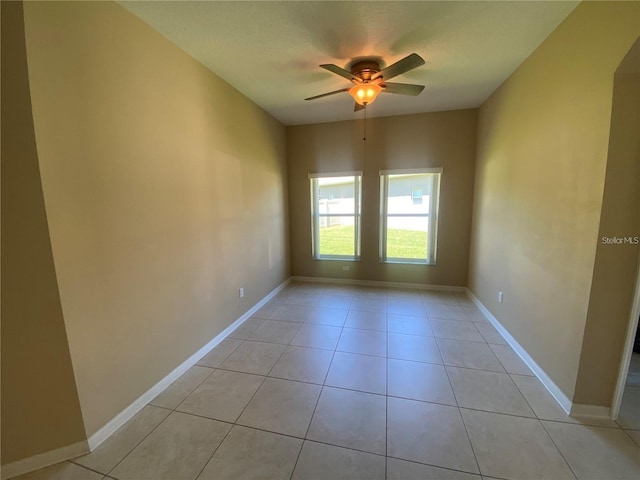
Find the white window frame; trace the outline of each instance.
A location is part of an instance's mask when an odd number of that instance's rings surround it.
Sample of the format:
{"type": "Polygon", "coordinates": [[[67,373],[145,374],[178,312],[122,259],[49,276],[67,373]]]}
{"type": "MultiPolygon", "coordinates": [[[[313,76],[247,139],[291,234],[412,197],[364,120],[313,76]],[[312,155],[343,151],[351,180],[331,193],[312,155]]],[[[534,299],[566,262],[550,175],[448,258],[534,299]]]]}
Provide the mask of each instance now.
{"type": "Polygon", "coordinates": [[[321,260],[360,261],[361,229],[361,206],[362,174],[361,170],[353,172],[321,173],[309,174],[310,185],[311,213],[311,223],[312,255],[315,260],[321,260]],[[354,177],[354,213],[344,214],[337,213],[323,214],[319,213],[318,196],[318,184],[317,179],[329,177],[354,177]],[[354,217],[354,255],[324,255],[320,254],[320,217],[354,217]]]}
{"type": "Polygon", "coordinates": [[[439,205],[440,187],[441,177],[443,172],[443,168],[424,168],[422,169],[380,170],[380,231],[379,256],[380,262],[387,263],[398,263],[435,265],[437,252],[437,232],[439,205]],[[410,174],[439,174],[433,177],[431,189],[429,210],[429,214],[388,214],[388,185],[389,177],[395,175],[407,175],[410,174]],[[386,254],[387,246],[387,219],[390,217],[428,217],[428,231],[426,259],[396,258],[397,257],[388,258],[386,254]]]}

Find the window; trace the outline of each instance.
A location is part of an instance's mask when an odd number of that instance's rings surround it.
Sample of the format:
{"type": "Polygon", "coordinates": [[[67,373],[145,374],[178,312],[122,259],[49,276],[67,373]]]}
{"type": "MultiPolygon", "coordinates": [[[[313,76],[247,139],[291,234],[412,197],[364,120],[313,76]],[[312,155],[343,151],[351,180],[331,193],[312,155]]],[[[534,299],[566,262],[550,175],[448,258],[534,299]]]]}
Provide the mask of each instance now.
{"type": "Polygon", "coordinates": [[[440,176],[443,169],[423,169],[419,170],[380,171],[381,190],[380,253],[381,262],[435,264],[437,240],[437,220],[440,176]]]}
{"type": "Polygon", "coordinates": [[[312,218],[312,249],[314,259],[321,259],[358,260],[360,256],[360,213],[361,171],[344,174],[310,174],[312,218]]]}

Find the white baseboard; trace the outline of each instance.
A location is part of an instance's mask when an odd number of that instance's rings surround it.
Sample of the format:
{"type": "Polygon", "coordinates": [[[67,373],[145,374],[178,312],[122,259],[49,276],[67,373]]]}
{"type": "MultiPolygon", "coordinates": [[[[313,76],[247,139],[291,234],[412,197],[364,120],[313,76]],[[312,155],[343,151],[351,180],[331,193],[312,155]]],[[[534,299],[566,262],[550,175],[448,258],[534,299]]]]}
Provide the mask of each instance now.
{"type": "Polygon", "coordinates": [[[398,288],[407,288],[421,290],[457,291],[463,292],[467,290],[466,287],[441,285],[420,284],[412,283],[393,282],[381,281],[373,281],[353,279],[345,279],[325,277],[292,276],[290,279],[293,281],[297,281],[319,283],[326,283],[350,285],[372,286],[398,288]]]}
{"type": "Polygon", "coordinates": [[[82,441],[61,448],[49,451],[20,460],[6,464],[1,466],[1,474],[0,478],[4,480],[28,473],[37,470],[80,456],[89,452],[87,441],[82,441]]]}
{"type": "Polygon", "coordinates": [[[241,324],[285,287],[291,280],[287,279],[226,328],[220,333],[182,363],[171,372],[112,419],[95,433],[89,437],[88,442],[89,449],[92,451],[106,440],[160,393],[190,368],[199,360],[223,340],[241,324]]]}
{"type": "Polygon", "coordinates": [[[572,404],[570,416],[581,417],[602,418],[611,419],[611,410],[609,407],[592,405],[578,404],[572,404]]]}
{"type": "Polygon", "coordinates": [[[532,371],[562,408],[568,414],[574,413],[572,401],[567,397],[538,364],[533,359],[526,351],[502,325],[497,319],[470,290],[466,289],[467,293],[474,303],[489,321],[499,332],[519,356],[532,371]]]}

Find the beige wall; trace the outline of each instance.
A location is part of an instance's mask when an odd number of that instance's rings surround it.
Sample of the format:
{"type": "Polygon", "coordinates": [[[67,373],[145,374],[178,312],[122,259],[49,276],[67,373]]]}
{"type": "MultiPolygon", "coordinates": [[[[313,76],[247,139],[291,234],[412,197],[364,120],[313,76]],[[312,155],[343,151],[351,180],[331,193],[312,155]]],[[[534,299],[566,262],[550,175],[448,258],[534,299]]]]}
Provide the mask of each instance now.
{"type": "Polygon", "coordinates": [[[353,114],[360,120],[291,127],[287,127],[291,261],[292,275],[462,286],[466,286],[474,170],[477,110],[456,111],[367,119],[366,160],[363,154],[363,129],[362,114],[353,114]],[[437,266],[389,264],[380,263],[378,246],[380,201],[379,169],[442,167],[438,236],[437,266]],[[312,259],[311,234],[309,173],[345,172],[363,170],[362,225],[361,261],[349,262],[312,259]],[[343,264],[352,268],[348,271],[342,271],[343,264]]]}
{"type": "Polygon", "coordinates": [[[614,72],[640,32],[640,5],[636,2],[583,2],[567,18],[480,108],[476,177],[469,280],[470,288],[570,399],[574,397],[597,245],[608,147],[614,72]],[[504,304],[497,303],[497,290],[504,291],[504,304]]]}
{"type": "MultiPolygon", "coordinates": [[[[602,243],[602,237],[640,237],[640,68],[636,74],[619,74],[615,76],[610,138],[598,243],[587,319],[574,401],[580,404],[611,406],[630,315],[638,269],[639,245],[634,243],[612,244],[602,243]]],[[[636,42],[635,49],[640,53],[640,42],[636,42]]]]}
{"type": "Polygon", "coordinates": [[[40,178],[29,95],[22,12],[22,4],[18,2],[2,2],[1,69],[11,75],[3,75],[1,119],[2,126],[1,211],[2,220],[1,331],[1,406],[2,442],[1,457],[4,464],[61,447],[81,442],[85,439],[84,428],[65,331],[50,243],[40,178]]]}
{"type": "Polygon", "coordinates": [[[62,307],[87,435],[95,432],[288,277],[285,142],[284,127],[226,83],[116,3],[90,2],[29,2],[25,4],[26,41],[35,130],[45,202],[62,307]],[[238,287],[245,287],[246,297],[239,300],[238,287]]]}

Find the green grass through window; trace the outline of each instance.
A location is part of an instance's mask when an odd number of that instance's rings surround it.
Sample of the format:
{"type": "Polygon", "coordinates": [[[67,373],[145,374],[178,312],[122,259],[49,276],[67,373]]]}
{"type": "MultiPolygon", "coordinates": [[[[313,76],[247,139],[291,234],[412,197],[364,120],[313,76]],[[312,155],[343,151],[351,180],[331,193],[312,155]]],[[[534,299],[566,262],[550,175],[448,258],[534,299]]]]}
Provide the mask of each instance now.
{"type": "MultiPolygon", "coordinates": [[[[388,246],[387,257],[392,258],[423,259],[426,257],[426,250],[427,236],[426,232],[409,230],[393,229],[389,229],[387,233],[387,240],[388,246]]],[[[354,226],[333,226],[331,227],[325,227],[320,229],[320,251],[321,255],[354,255],[354,226]]]]}

